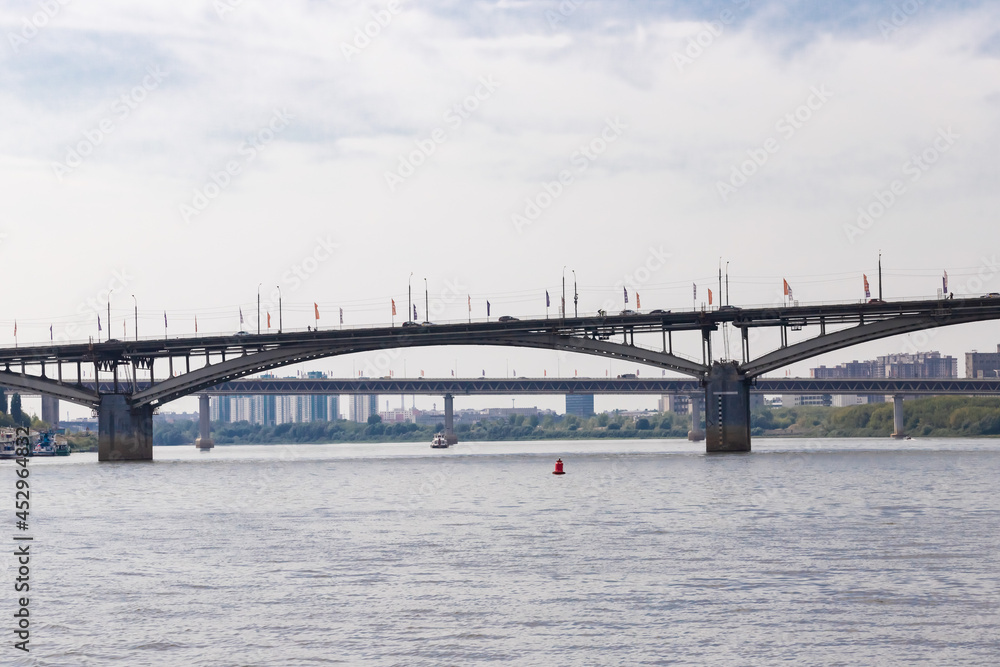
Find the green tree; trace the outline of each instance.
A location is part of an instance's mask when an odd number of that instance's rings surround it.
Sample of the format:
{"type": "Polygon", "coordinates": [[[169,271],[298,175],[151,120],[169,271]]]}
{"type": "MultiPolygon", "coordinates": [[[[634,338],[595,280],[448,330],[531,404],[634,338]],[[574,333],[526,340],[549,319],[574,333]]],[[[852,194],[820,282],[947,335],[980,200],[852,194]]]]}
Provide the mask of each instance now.
{"type": "Polygon", "coordinates": [[[4,387],[0,387],[0,413],[7,414],[8,412],[8,401],[5,389],[4,387]]]}
{"type": "Polygon", "coordinates": [[[23,417],[21,399],[19,393],[14,393],[10,405],[10,415],[16,423],[20,423],[23,417]]]}
{"type": "Polygon", "coordinates": [[[382,419],[378,414],[370,414],[366,422],[370,425],[381,423],[382,419]]]}

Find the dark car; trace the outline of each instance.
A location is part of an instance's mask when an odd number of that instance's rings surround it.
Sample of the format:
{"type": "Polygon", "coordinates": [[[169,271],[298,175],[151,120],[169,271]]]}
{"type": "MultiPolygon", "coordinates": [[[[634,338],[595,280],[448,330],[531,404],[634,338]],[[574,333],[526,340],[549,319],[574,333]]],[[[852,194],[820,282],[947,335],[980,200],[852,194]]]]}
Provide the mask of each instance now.
{"type": "Polygon", "coordinates": [[[868,301],[869,304],[884,304],[885,302],[884,300],[876,298],[873,298],[868,301]]]}
{"type": "Polygon", "coordinates": [[[650,311],[649,310],[649,314],[660,315],[664,314],[668,314],[672,311],[668,310],[659,309],[655,309],[650,311]]]}
{"type": "Polygon", "coordinates": [[[235,333],[235,336],[247,336],[251,335],[247,332],[242,330],[235,333]]]}
{"type": "Polygon", "coordinates": [[[500,316],[498,321],[501,322],[512,322],[519,321],[519,319],[515,317],[507,315],[503,315],[505,316],[500,316]]]}
{"type": "Polygon", "coordinates": [[[413,321],[407,321],[402,323],[401,327],[420,327],[421,325],[420,323],[413,321]]]}
{"type": "Polygon", "coordinates": [[[737,306],[729,305],[723,305],[718,309],[721,311],[733,311],[740,310],[737,306]]]}
{"type": "Polygon", "coordinates": [[[637,378],[637,375],[633,373],[628,373],[624,374],[621,374],[616,377],[619,379],[633,379],[637,378]]]}
{"type": "Polygon", "coordinates": [[[620,311],[620,315],[624,316],[625,315],[633,315],[637,314],[636,311],[628,309],[622,309],[624,310],[620,311]]]}

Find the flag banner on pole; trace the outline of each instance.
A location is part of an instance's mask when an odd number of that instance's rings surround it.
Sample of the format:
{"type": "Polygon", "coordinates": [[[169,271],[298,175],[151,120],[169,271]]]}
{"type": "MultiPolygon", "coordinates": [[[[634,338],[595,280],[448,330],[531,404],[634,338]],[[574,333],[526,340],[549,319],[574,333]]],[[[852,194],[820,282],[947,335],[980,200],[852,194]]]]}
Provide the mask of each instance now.
{"type": "Polygon", "coordinates": [[[239,314],[240,324],[243,325],[244,323],[244,319],[241,308],[239,308],[239,314]]]}
{"type": "MultiPolygon", "coordinates": [[[[98,330],[102,332],[102,328],[100,316],[99,314],[97,318],[98,320],[98,330]]],[[[16,334],[16,320],[15,322],[15,336],[16,334]]]]}
{"type": "Polygon", "coordinates": [[[870,289],[869,282],[866,275],[863,273],[863,278],[865,297],[866,299],[870,298],[870,289]]]}
{"type": "Polygon", "coordinates": [[[489,301],[487,301],[486,304],[487,313],[487,317],[491,316],[490,315],[491,305],[489,301]]]}
{"type": "Polygon", "coordinates": [[[344,322],[344,314],[343,307],[339,309],[340,321],[341,326],[344,322]]]}
{"type": "Polygon", "coordinates": [[[550,307],[550,297],[548,292],[546,289],[545,294],[545,304],[547,308],[550,307]]]}
{"type": "Polygon", "coordinates": [[[271,327],[271,317],[269,312],[267,312],[266,315],[267,328],[270,329],[271,327]]]}
{"type": "Polygon", "coordinates": [[[640,300],[640,296],[638,292],[636,292],[635,295],[636,305],[636,309],[639,310],[641,309],[640,300]]]}
{"type": "Polygon", "coordinates": [[[787,292],[788,297],[790,301],[794,300],[792,288],[789,285],[787,292]]]}
{"type": "Polygon", "coordinates": [[[166,329],[168,325],[167,315],[165,311],[164,312],[164,325],[166,329]]]}
{"type": "Polygon", "coordinates": [[[413,318],[414,320],[418,320],[418,318],[417,309],[415,304],[413,304],[413,318]]]}
{"type": "Polygon", "coordinates": [[[50,325],[50,341],[54,340],[53,327],[53,325],[50,325]]]}
{"type": "Polygon", "coordinates": [[[627,288],[623,287],[624,295],[624,303],[627,304],[628,304],[628,297],[627,288]]]}
{"type": "Polygon", "coordinates": [[[943,291],[946,295],[948,292],[948,276],[946,271],[944,271],[943,276],[943,291]]]}
{"type": "Polygon", "coordinates": [[[693,300],[696,300],[697,296],[697,288],[696,284],[693,283],[693,300]]]}
{"type": "Polygon", "coordinates": [[[317,321],[320,317],[318,308],[318,304],[314,302],[314,312],[315,318],[317,321]]]}
{"type": "Polygon", "coordinates": [[[391,299],[391,313],[394,317],[396,314],[396,308],[395,304],[394,299],[391,299]]]}
{"type": "Polygon", "coordinates": [[[196,334],[198,332],[197,317],[195,316],[194,320],[194,324],[195,332],[196,334]]]}
{"type": "Polygon", "coordinates": [[[708,294],[708,305],[712,305],[713,301],[713,294],[711,289],[710,288],[707,290],[708,294]]]}
{"type": "Polygon", "coordinates": [[[468,295],[468,312],[471,313],[471,295],[468,295]]]}
{"type": "Polygon", "coordinates": [[[790,296],[790,288],[788,283],[787,280],[783,279],[783,294],[786,296],[790,296]]]}

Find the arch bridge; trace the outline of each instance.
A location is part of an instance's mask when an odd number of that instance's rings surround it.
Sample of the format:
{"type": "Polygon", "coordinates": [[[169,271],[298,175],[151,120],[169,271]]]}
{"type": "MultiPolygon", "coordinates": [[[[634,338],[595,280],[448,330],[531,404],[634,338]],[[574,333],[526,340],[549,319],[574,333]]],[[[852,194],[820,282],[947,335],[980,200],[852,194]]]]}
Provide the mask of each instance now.
{"type": "Polygon", "coordinates": [[[152,410],[170,401],[234,379],[288,365],[340,355],[410,347],[457,345],[504,346],[568,351],[634,362],[676,372],[698,379],[705,392],[706,448],[709,452],[750,451],[750,387],[758,376],[786,365],[863,342],[940,326],[1000,319],[1000,298],[958,299],[753,308],[724,307],[708,311],[632,313],[610,316],[476,322],[424,326],[409,322],[399,326],[248,335],[150,339],[0,349],[0,385],[49,396],[97,410],[100,461],[152,459],[152,410]],[[716,360],[712,351],[712,332],[731,325],[741,337],[741,360],[716,360]],[[769,327],[780,331],[780,347],[753,359],[750,348],[750,330],[769,327]],[[702,360],[689,359],[673,352],[673,334],[700,331],[702,360]],[[635,344],[635,335],[660,337],[659,350],[635,344]],[[790,344],[788,332],[807,328],[816,335],[790,344]],[[93,371],[97,383],[84,384],[83,370],[93,371]],[[140,371],[149,378],[138,382],[140,371]]]}

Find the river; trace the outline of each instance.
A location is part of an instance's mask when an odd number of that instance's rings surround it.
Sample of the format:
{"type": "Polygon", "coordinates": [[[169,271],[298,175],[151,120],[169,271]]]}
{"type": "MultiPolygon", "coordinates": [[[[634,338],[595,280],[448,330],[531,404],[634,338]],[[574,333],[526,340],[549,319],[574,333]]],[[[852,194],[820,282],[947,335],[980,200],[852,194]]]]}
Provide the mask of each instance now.
{"type": "MultiPolygon", "coordinates": [[[[545,665],[997,664],[1000,660],[1000,440],[805,440],[757,438],[753,454],[705,455],[702,443],[671,440],[462,443],[449,450],[431,450],[428,443],[396,444],[221,446],[205,454],[188,447],[156,447],[152,463],[98,464],[94,453],[30,461],[31,507],[30,654],[13,649],[17,564],[11,548],[0,564],[6,625],[0,663],[16,665],[545,665]],[[557,456],[565,461],[566,476],[551,475],[557,456]]],[[[7,543],[14,534],[14,462],[0,462],[0,490],[8,498],[7,543]]]]}

